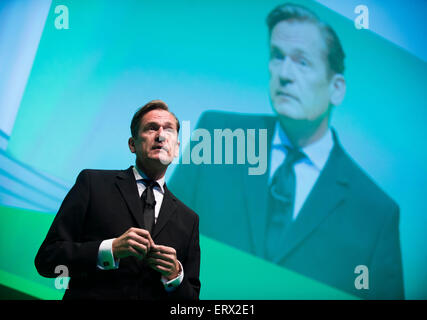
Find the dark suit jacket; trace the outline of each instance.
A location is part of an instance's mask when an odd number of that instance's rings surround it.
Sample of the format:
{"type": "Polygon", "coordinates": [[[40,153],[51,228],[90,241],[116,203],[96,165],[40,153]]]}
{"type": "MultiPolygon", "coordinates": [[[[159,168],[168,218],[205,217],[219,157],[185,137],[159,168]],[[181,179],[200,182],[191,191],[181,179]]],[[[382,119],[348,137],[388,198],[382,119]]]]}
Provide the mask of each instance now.
{"type": "Polygon", "coordinates": [[[96,267],[99,246],[103,240],[118,237],[131,227],[143,228],[142,208],[132,168],[125,170],[83,170],[79,175],[75,184],[65,198],[35,259],[36,268],[41,275],[47,277],[56,277],[55,266],[62,265],[68,266],[70,279],[69,288],[64,295],[65,299],[198,299],[200,289],[199,272],[200,258],[199,235],[199,220],[197,214],[182,203],[165,187],[165,193],[157,222],[152,233],[152,238],[156,244],[174,247],[184,270],[184,279],[180,286],[171,293],[167,293],[160,279],[161,275],[134,257],[121,258],[118,270],[101,270],[96,267]]]}
{"type": "MultiPolygon", "coordinates": [[[[398,299],[403,298],[402,268],[399,235],[399,209],[396,203],[383,192],[353,161],[344,151],[335,135],[334,147],[319,177],[304,204],[297,218],[290,226],[275,263],[314,279],[363,298],[380,299],[398,299]],[[354,273],[357,265],[366,265],[369,271],[369,289],[356,290],[354,282],[358,274],[354,273]]],[[[269,171],[262,175],[248,175],[248,168],[256,165],[236,165],[236,154],[234,154],[234,165],[227,164],[219,165],[188,165],[182,164],[176,168],[169,185],[184,202],[200,214],[200,232],[204,235],[213,238],[265,259],[265,239],[267,219],[267,190],[269,171]],[[184,182],[190,188],[181,188],[184,182]]],[[[270,160],[271,146],[276,118],[271,116],[248,115],[220,112],[206,112],[202,116],[197,127],[207,129],[213,138],[213,129],[258,129],[268,129],[268,164],[270,160]]],[[[192,141],[192,146],[198,143],[192,141]]]]}

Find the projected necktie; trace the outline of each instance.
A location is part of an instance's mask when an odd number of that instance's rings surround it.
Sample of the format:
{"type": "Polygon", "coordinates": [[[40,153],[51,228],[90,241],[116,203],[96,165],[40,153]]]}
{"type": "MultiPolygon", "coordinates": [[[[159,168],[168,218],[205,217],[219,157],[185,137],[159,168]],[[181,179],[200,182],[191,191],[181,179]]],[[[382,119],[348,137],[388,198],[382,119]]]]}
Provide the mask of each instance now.
{"type": "Polygon", "coordinates": [[[144,179],[143,181],[146,187],[144,191],[141,196],[141,200],[143,211],[144,228],[151,234],[154,226],[155,216],[155,205],[156,203],[154,195],[153,188],[157,185],[156,181],[144,179]]]}
{"type": "Polygon", "coordinates": [[[268,219],[266,237],[266,249],[267,259],[277,262],[279,262],[274,260],[278,256],[283,245],[283,237],[292,220],[295,198],[296,180],[294,167],[295,163],[303,158],[304,154],[298,150],[291,147],[286,147],[288,151],[284,161],[274,174],[269,190],[269,196],[268,219]]]}

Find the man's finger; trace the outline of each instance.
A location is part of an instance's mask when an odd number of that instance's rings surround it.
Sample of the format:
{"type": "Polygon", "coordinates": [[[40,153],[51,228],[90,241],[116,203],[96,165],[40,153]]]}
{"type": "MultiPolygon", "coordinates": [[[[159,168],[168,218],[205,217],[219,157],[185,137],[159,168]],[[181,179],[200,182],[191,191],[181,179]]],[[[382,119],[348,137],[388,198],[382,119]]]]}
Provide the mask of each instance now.
{"type": "Polygon", "coordinates": [[[158,266],[160,265],[163,266],[167,268],[172,268],[174,264],[174,262],[173,261],[165,260],[149,257],[147,260],[147,261],[149,265],[158,266]]]}
{"type": "Polygon", "coordinates": [[[157,252],[150,251],[149,254],[149,258],[157,259],[160,260],[165,261],[173,264],[176,259],[175,255],[169,254],[165,254],[157,252]]]}
{"type": "Polygon", "coordinates": [[[146,255],[148,250],[148,246],[145,245],[137,242],[135,241],[130,240],[129,243],[130,246],[134,249],[141,253],[145,256],[146,255]]]}
{"type": "Polygon", "coordinates": [[[129,234],[128,241],[129,242],[131,242],[132,241],[143,245],[149,249],[151,247],[150,243],[150,239],[145,238],[135,233],[133,234],[129,234]]]}
{"type": "Polygon", "coordinates": [[[154,242],[151,237],[151,235],[149,239],[150,241],[150,247],[152,248],[156,246],[154,242]]]}
{"type": "Polygon", "coordinates": [[[160,272],[163,276],[167,276],[170,272],[170,270],[162,266],[158,265],[151,265],[151,268],[158,272],[160,272]]]}
{"type": "Polygon", "coordinates": [[[139,228],[132,228],[128,230],[134,233],[141,237],[148,239],[149,241],[154,243],[149,232],[147,230],[139,228]]]}
{"type": "Polygon", "coordinates": [[[152,248],[154,252],[158,252],[162,254],[176,254],[176,250],[174,248],[166,246],[160,245],[156,245],[152,248]]]}
{"type": "Polygon", "coordinates": [[[143,254],[137,250],[132,247],[131,246],[128,250],[129,254],[130,255],[135,257],[140,260],[143,258],[143,254]]]}

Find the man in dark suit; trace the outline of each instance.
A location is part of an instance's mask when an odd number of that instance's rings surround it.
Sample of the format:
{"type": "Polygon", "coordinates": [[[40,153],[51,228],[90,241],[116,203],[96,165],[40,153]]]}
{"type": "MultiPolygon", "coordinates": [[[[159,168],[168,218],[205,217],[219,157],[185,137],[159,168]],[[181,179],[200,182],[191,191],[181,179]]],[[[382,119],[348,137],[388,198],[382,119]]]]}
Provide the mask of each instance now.
{"type": "MultiPolygon", "coordinates": [[[[204,112],[197,127],[205,129],[213,136],[218,136],[218,129],[229,129],[235,133],[242,128],[267,131],[266,140],[258,140],[259,159],[266,158],[266,171],[251,176],[249,164],[215,165],[211,159],[201,164],[183,164],[176,168],[169,184],[182,200],[201,214],[200,231],[205,235],[352,294],[369,299],[403,299],[402,267],[399,234],[399,209],[396,203],[379,188],[342,148],[336,133],[330,126],[332,110],[342,102],[346,89],[344,74],[344,53],[339,40],[333,29],[304,7],[286,4],[275,8],[267,18],[270,34],[270,97],[276,116],[247,115],[219,112],[204,112]],[[185,181],[189,187],[177,189],[185,181]],[[263,142],[267,151],[263,154],[263,142]]],[[[196,141],[190,141],[190,150],[196,141]]],[[[235,144],[233,158],[237,157],[235,144]]]]}
{"type": "Polygon", "coordinates": [[[178,154],[179,146],[178,135],[180,123],[164,102],[156,100],[147,104],[136,112],[132,120],[131,127],[132,136],[129,140],[129,149],[136,154],[136,166],[125,170],[83,170],[79,175],[74,185],[64,200],[35,259],[36,268],[41,275],[48,277],[57,277],[56,266],[65,266],[71,278],[63,299],[198,299],[200,288],[199,274],[200,258],[199,235],[199,220],[197,214],[187,207],[172,194],[166,186],[164,176],[168,166],[178,154]]]}

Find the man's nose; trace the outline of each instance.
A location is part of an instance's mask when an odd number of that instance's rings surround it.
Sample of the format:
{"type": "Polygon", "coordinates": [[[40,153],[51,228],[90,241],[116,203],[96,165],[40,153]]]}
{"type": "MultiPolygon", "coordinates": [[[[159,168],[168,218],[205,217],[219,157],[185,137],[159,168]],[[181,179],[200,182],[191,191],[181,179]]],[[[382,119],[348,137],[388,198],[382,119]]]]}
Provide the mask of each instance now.
{"type": "Polygon", "coordinates": [[[287,57],[281,64],[279,71],[279,81],[281,86],[285,86],[293,82],[294,80],[294,66],[290,58],[287,57]]]}
{"type": "Polygon", "coordinates": [[[165,140],[166,138],[165,133],[163,129],[163,127],[159,127],[158,132],[157,130],[156,141],[161,142],[165,140]]]}

